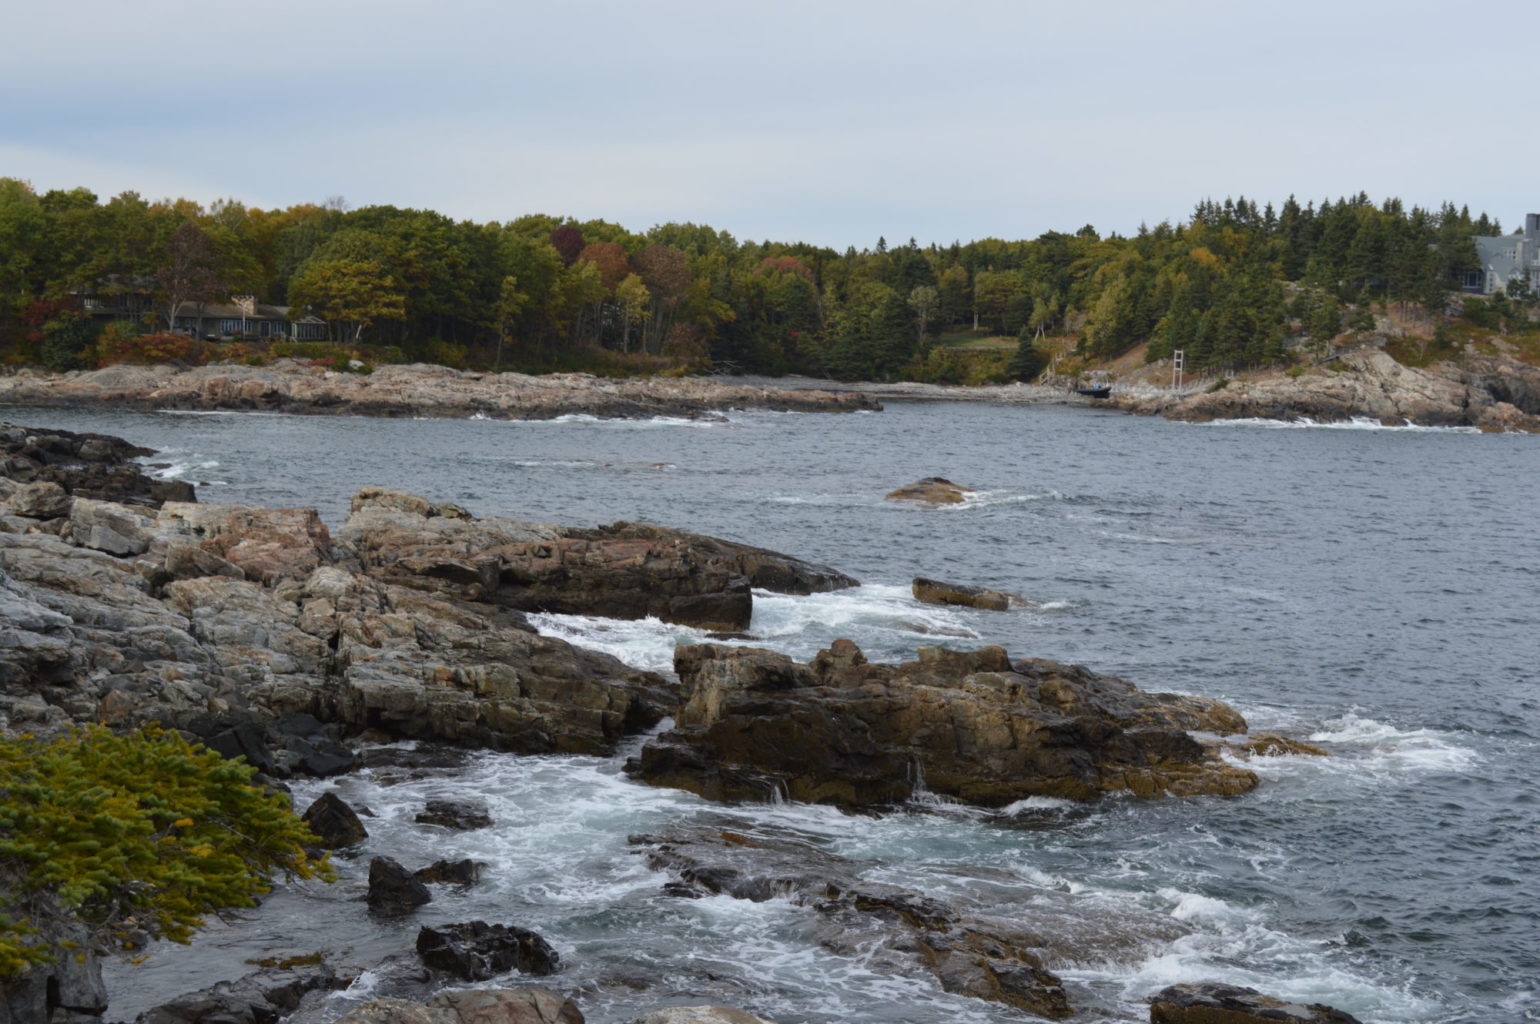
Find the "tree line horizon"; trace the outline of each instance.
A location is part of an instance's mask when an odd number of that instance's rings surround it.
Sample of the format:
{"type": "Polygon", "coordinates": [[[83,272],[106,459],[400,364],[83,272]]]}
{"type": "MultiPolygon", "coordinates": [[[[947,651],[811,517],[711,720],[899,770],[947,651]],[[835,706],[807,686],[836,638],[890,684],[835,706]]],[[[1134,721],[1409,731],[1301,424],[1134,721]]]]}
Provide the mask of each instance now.
{"type": "Polygon", "coordinates": [[[1151,362],[1184,349],[1188,368],[1207,372],[1285,362],[1290,333],[1320,334],[1373,303],[1413,303],[1435,318],[1466,273],[1479,269],[1473,237],[1501,234],[1500,222],[1447,202],[1435,210],[1357,195],[1300,204],[1292,195],[1277,208],[1242,197],[1200,201],[1187,221],[1102,236],[1091,226],[1015,241],[989,238],[963,243],[835,249],[800,242],[744,241],[706,225],[671,222],[637,233],[613,222],[531,214],[504,222],[457,221],[433,211],[377,206],[349,209],[339,200],[266,210],[228,199],[205,206],[187,199],[149,201],[130,191],[104,201],[85,187],[39,193],[19,178],[0,178],[0,361],[69,369],[131,359],[164,345],[172,317],[236,295],[324,318],[334,343],[365,362],[412,360],[529,371],[592,369],[600,372],[723,371],[774,375],[801,373],[848,379],[1027,379],[1043,367],[1033,338],[1057,337],[1086,360],[1111,360],[1143,344],[1151,362]],[[114,324],[84,315],[81,297],[142,295],[147,308],[114,324]],[[970,353],[937,342],[960,330],[1021,339],[1015,352],[970,353]]]}

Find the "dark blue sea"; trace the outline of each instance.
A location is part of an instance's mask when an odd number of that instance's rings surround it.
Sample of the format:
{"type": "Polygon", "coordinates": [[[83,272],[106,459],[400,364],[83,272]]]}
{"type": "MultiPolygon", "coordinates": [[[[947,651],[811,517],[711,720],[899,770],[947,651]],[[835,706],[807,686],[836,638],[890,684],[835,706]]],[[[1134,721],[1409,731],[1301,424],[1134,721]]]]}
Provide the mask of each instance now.
{"type": "MultiPolygon", "coordinates": [[[[940,803],[875,818],[786,803],[724,807],[630,782],[613,759],[475,754],[457,766],[413,774],[380,770],[296,788],[302,805],[330,787],[374,810],[369,843],[336,885],[280,888],[261,911],[112,971],[113,1016],[127,1016],[168,995],[250,970],[248,960],[323,951],[363,973],[335,1010],[389,987],[380,957],[409,950],[418,923],[379,924],[362,905],[368,856],[385,852],[410,866],[451,855],[488,861],[488,880],[464,895],[444,894],[417,915],[425,922],[481,918],[536,929],[557,947],[567,967],[551,981],[603,1024],[667,1003],[729,1003],[783,1023],[1022,1021],[1021,1012],[944,994],[928,976],[896,977],[818,945],[812,911],[785,903],[670,899],[625,836],[704,819],[778,831],[860,862],[868,877],[987,906],[1044,934],[1082,1023],[1147,1021],[1145,998],[1172,982],[1219,980],[1344,1009],[1371,1023],[1540,1021],[1540,438],[1443,430],[1260,423],[1179,424],[1087,408],[893,403],[884,412],[838,416],[733,412],[725,422],[560,420],[534,423],[0,409],[12,422],[116,434],[158,449],[156,472],[197,483],[200,501],[314,507],[336,528],[357,487],[383,484],[466,505],[473,513],[582,524],[638,519],[728,537],[834,565],[862,579],[859,590],[807,597],[758,594],[752,631],[764,644],[805,658],[838,637],[853,638],[874,660],[912,658],[915,646],[1003,644],[1011,653],[1079,662],[1150,688],[1216,696],[1242,709],[1254,727],[1312,739],[1334,755],[1255,760],[1263,786],[1245,797],[1106,801],[1089,807],[1038,798],[991,816],[940,803]],[[1020,593],[1038,606],[998,614],[918,605],[908,594],[917,575],[1020,593]],[[411,821],[425,797],[471,793],[489,800],[497,826],[447,838],[411,821]],[[978,489],[965,505],[922,509],[883,501],[885,491],[932,474],[978,489]]],[[[673,645],[700,634],[671,625],[537,615],[542,630],[666,671],[673,645]]]]}

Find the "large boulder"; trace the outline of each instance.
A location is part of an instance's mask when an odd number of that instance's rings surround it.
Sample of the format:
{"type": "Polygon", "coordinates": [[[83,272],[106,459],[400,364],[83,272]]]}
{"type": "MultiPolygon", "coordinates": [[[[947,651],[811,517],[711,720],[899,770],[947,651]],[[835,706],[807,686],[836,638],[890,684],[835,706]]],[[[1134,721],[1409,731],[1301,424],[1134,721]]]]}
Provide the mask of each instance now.
{"type": "Polygon", "coordinates": [[[1175,985],[1165,989],[1151,999],[1150,1024],[1361,1024],[1356,1018],[1343,1011],[1321,1004],[1302,1004],[1264,995],[1254,989],[1217,983],[1175,985]]]}
{"type": "Polygon", "coordinates": [[[426,883],[448,884],[465,886],[473,884],[480,880],[485,863],[464,858],[456,861],[440,860],[414,872],[414,876],[418,881],[426,883]]]}
{"type": "Polygon", "coordinates": [[[589,530],[565,528],[564,533],[569,536],[598,539],[666,541],[686,546],[694,560],[719,567],[746,577],[754,588],[780,593],[799,595],[828,592],[858,586],[860,581],[828,566],[810,562],[777,552],[705,535],[660,526],[623,521],[589,530]]]}
{"type": "Polygon", "coordinates": [[[1038,658],[1012,661],[998,646],[967,652],[921,647],[918,660],[898,665],[869,664],[855,644],[840,640],[805,666],[771,650],[707,644],[676,648],[675,666],[686,692],[674,729],[648,743],[625,768],[646,781],[683,788],[712,799],[762,799],[775,792],[798,800],[856,806],[903,802],[923,790],[984,806],[999,806],[1034,795],[1084,800],[1119,791],[1141,796],[1244,793],[1258,785],[1255,774],[1225,762],[1189,734],[1193,730],[1220,734],[1245,732],[1245,719],[1218,701],[1172,694],[1144,693],[1125,680],[1038,658]]]}
{"type": "Polygon", "coordinates": [[[416,941],[416,950],[425,965],[468,981],[482,981],[511,970],[534,975],[551,975],[559,971],[560,959],[556,951],[536,932],[514,926],[490,925],[480,920],[464,923],[421,928],[416,941]]]}
{"type": "Polygon", "coordinates": [[[459,1018],[450,1010],[440,1007],[431,1008],[422,1003],[402,998],[388,997],[364,1002],[352,1008],[345,1014],[338,1018],[335,1024],[459,1024],[459,1018]]]}
{"type": "Polygon", "coordinates": [[[424,883],[416,878],[398,862],[389,857],[373,857],[370,862],[367,902],[371,910],[377,913],[390,916],[406,914],[431,901],[433,897],[424,883]]]}
{"type": "Polygon", "coordinates": [[[934,505],[962,503],[975,491],[940,477],[926,477],[885,494],[887,500],[904,501],[934,505]]]}
{"type": "Polygon", "coordinates": [[[585,1018],[573,1001],[544,987],[446,990],[438,992],[427,1001],[427,1007],[451,1011],[462,1024],[584,1024],[585,1018]]]}
{"type": "Polygon", "coordinates": [[[368,832],[355,811],[334,792],[329,791],[311,803],[302,815],[302,819],[316,837],[320,846],[327,849],[338,849],[356,844],[368,837],[368,832]]]}
{"type": "Polygon", "coordinates": [[[198,546],[225,562],[240,569],[244,577],[270,587],[283,580],[303,580],[318,567],[333,562],[333,545],[328,530],[314,509],[270,509],[233,505],[198,505],[169,501],[160,509],[158,528],[163,532],[196,538],[198,546]]]}
{"type": "Polygon", "coordinates": [[[818,918],[816,929],[821,944],[840,955],[858,955],[875,969],[906,973],[918,966],[930,972],[948,992],[1004,1003],[1033,1014],[1058,1018],[1071,1012],[1060,979],[1045,967],[1035,950],[1042,940],[1019,925],[901,887],[863,880],[858,863],[817,850],[801,840],[704,827],[686,828],[661,836],[634,836],[630,842],[646,851],[650,866],[677,876],[686,888],[758,902],[782,898],[815,911],[818,918]]]}
{"type": "Polygon", "coordinates": [[[312,966],[266,968],[232,981],[221,982],[207,988],[182,995],[142,1013],[135,1020],[135,1024],[273,1024],[293,1013],[309,993],[334,990],[346,984],[330,967],[323,963],[312,966]]]}
{"type": "Polygon", "coordinates": [[[522,611],[555,612],[632,619],[649,617],[710,629],[737,630],[747,626],[752,608],[751,587],[804,595],[857,585],[858,581],[831,568],[748,545],[657,526],[622,522],[590,529],[496,518],[474,519],[456,506],[436,505],[418,496],[368,487],[356,494],[347,524],[338,536],[356,550],[370,574],[384,582],[460,599],[487,600],[522,611]]]}
{"type": "Polygon", "coordinates": [[[912,593],[915,599],[923,603],[970,607],[984,610],[1005,611],[1014,604],[1019,605],[1026,603],[1016,595],[972,585],[949,583],[923,578],[915,578],[912,583],[912,593]]]}
{"type": "Polygon", "coordinates": [[[632,669],[612,657],[532,633],[514,613],[492,606],[452,600],[415,590],[354,579],[336,599],[317,597],[332,610],[339,684],[335,691],[336,714],[349,728],[382,730],[397,737],[427,739],[527,753],[611,753],[622,738],[657,723],[673,701],[674,685],[654,674],[632,669]]]}

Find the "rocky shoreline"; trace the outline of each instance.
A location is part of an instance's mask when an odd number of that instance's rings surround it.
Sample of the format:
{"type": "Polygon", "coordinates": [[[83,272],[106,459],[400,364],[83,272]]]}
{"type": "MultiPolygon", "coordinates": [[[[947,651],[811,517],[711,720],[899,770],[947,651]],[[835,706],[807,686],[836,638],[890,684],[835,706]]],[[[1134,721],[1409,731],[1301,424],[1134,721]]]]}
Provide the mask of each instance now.
{"type": "MultiPolygon", "coordinates": [[[[1278,737],[1247,736],[1244,718],[1217,700],[1143,692],[1118,677],[987,647],[971,652],[924,647],[904,665],[872,665],[850,641],[838,641],[806,665],[769,650],[723,643],[679,646],[674,677],[635,669],[612,657],[537,633],[525,614],[552,610],[617,618],[655,617],[708,629],[742,630],[752,612],[753,588],[803,595],[858,585],[838,570],[721,539],[626,522],[592,529],[489,517],[404,492],[365,487],[335,534],[310,510],[199,504],[190,491],[158,492],[131,461],[145,451],[111,438],[0,424],[0,732],[51,735],[90,721],[125,730],[155,720],[256,765],[269,780],[345,773],[359,764],[354,742],[404,739],[520,753],[614,754],[620,742],[674,716],[674,728],[650,738],[625,769],[642,782],[686,789],[714,800],[761,800],[770,794],[870,811],[901,806],[925,792],[989,808],[1037,795],[1090,801],[1104,795],[1237,795],[1258,785],[1238,759],[1255,754],[1316,752],[1278,737]]],[[[818,914],[828,949],[885,948],[874,964],[897,973],[928,970],[945,989],[1057,1018],[1073,1010],[1031,930],[914,892],[859,881],[836,857],[814,862],[773,835],[749,837],[685,830],[632,840],[674,888],[754,900],[782,896],[818,914]]],[[[149,1011],[145,1022],[275,1021],[339,982],[307,975],[236,983],[149,1011]]],[[[99,1016],[106,1001],[94,960],[50,965],[5,986],[7,1024],[99,1016]]],[[[469,1014],[444,992],[423,1004],[389,1000],[356,1008],[358,1024],[583,1019],[576,1007],[541,989],[497,996],[497,1010],[469,1014]],[[513,1016],[526,1003],[541,1015],[513,1016]]],[[[669,1016],[672,1021],[755,1020],[740,1011],[712,1008],[716,1016],[669,1016]]]]}
{"type": "Polygon", "coordinates": [[[1151,376],[1147,371],[1115,383],[1110,397],[1096,400],[1075,393],[1072,379],[1046,384],[959,386],[904,382],[864,383],[787,379],[787,385],[869,396],[884,401],[964,401],[1006,405],[1041,404],[1101,407],[1189,422],[1229,419],[1257,419],[1338,423],[1364,418],[1389,426],[1469,427],[1488,432],[1540,432],[1540,367],[1498,356],[1464,355],[1456,362],[1437,362],[1422,368],[1403,365],[1377,347],[1370,346],[1338,354],[1330,362],[1290,372],[1276,370],[1205,381],[1181,388],[1162,387],[1139,380],[1151,376]]]}
{"type": "Polygon", "coordinates": [[[880,411],[881,404],[871,396],[815,390],[747,386],[708,377],[607,379],[577,373],[541,375],[463,371],[427,364],[381,366],[366,374],[326,370],[283,358],[265,367],[218,363],[196,368],[120,365],[92,371],[50,375],[27,371],[0,377],[0,405],[147,410],[286,412],[291,414],[544,420],[566,415],[635,419],[655,417],[714,418],[731,409],[761,409],[786,412],[880,411]]]}
{"type": "Polygon", "coordinates": [[[1145,391],[1114,392],[1108,403],[1131,412],[1193,422],[1230,419],[1308,420],[1327,423],[1366,418],[1390,426],[1472,427],[1487,432],[1540,432],[1540,369],[1521,362],[1493,357],[1466,357],[1459,363],[1438,363],[1426,368],[1404,366],[1379,349],[1367,348],[1345,353],[1331,363],[1292,377],[1284,374],[1220,381],[1196,393],[1145,391]]]}
{"type": "Polygon", "coordinates": [[[1421,368],[1406,366],[1373,346],[1339,354],[1330,363],[1297,371],[1244,375],[1175,390],[1131,382],[1116,386],[1108,399],[1091,399],[1075,393],[1069,382],[969,387],[901,382],[841,382],[794,377],[750,384],[714,377],[605,379],[577,373],[536,376],[459,370],[426,364],[380,366],[367,374],[322,369],[284,358],[264,367],[220,363],[196,368],[124,366],[54,375],[25,370],[0,378],[0,405],[147,410],[286,412],[291,414],[544,420],[572,414],[608,418],[717,418],[730,409],[812,412],[878,411],[886,401],[1098,406],[1192,422],[1231,419],[1307,420],[1322,423],[1367,419],[1391,426],[1471,427],[1489,432],[1540,432],[1540,368],[1505,357],[1471,355],[1421,368]]]}

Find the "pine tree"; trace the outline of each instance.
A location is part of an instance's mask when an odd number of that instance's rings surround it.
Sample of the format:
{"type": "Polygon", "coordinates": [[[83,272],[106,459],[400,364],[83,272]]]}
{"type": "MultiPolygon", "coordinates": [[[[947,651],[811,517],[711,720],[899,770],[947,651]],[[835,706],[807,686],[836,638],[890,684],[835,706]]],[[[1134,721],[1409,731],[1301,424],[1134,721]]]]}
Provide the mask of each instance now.
{"type": "Polygon", "coordinates": [[[1047,362],[1046,358],[1035,343],[1034,337],[1023,327],[1018,337],[1017,347],[1007,367],[1007,371],[1012,378],[1019,381],[1031,381],[1041,374],[1047,362]]]}

